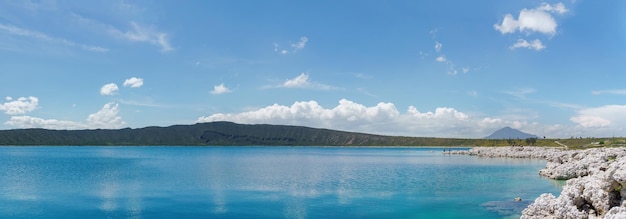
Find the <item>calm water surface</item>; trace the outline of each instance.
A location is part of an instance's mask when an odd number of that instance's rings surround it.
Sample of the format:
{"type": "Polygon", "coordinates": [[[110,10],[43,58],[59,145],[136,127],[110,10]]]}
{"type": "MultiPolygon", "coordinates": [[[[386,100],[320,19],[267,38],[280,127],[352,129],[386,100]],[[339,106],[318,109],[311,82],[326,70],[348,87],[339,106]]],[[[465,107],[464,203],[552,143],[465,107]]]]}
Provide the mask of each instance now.
{"type": "Polygon", "coordinates": [[[518,217],[522,209],[542,193],[548,192],[557,195],[561,190],[558,183],[538,176],[538,170],[545,166],[545,161],[522,159],[483,158],[457,155],[442,155],[442,149],[404,148],[271,147],[0,147],[0,218],[356,218],[497,218],[518,217]],[[519,202],[512,201],[519,196],[525,201],[519,202]]]}

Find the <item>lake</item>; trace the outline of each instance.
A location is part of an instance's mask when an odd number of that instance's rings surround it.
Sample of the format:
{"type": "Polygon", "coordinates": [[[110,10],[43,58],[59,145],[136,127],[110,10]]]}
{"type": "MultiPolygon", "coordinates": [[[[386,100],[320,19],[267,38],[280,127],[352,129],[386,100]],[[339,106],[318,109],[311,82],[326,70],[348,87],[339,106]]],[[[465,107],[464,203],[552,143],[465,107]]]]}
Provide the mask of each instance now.
{"type": "Polygon", "coordinates": [[[112,147],[0,147],[0,218],[509,218],[518,217],[522,210],[542,193],[559,194],[561,187],[559,182],[540,177],[537,171],[545,166],[546,161],[525,159],[487,158],[458,155],[444,155],[441,148],[294,147],[112,147]],[[514,197],[522,197],[522,202],[515,202],[514,197]]]}

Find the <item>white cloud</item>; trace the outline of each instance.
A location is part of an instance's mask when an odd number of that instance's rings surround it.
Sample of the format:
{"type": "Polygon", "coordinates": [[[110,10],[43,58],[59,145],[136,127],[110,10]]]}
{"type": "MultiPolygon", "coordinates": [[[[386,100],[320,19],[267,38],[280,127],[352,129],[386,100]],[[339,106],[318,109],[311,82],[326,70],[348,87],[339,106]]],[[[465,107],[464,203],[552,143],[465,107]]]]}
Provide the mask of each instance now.
{"type": "Polygon", "coordinates": [[[141,78],[132,77],[130,78],[125,80],[123,84],[124,87],[138,88],[142,86],[143,86],[143,79],[141,78]]]}
{"type": "Polygon", "coordinates": [[[445,56],[446,55],[444,55],[437,57],[435,60],[438,62],[446,62],[447,60],[445,56]]]}
{"type": "MultiPolygon", "coordinates": [[[[482,138],[503,127],[508,126],[541,136],[546,136],[552,138],[566,138],[572,136],[595,136],[604,137],[614,134],[622,134],[626,128],[626,106],[613,105],[587,109],[578,111],[578,115],[570,119],[577,125],[549,125],[530,122],[519,116],[482,117],[465,113],[449,107],[438,107],[434,111],[422,112],[412,105],[404,112],[400,112],[393,103],[382,102],[372,106],[366,106],[343,98],[335,107],[326,108],[313,101],[296,102],[289,106],[276,104],[258,109],[237,113],[218,113],[198,118],[197,122],[228,121],[247,124],[271,124],[294,125],[387,135],[402,136],[459,137],[482,138]]],[[[469,95],[477,95],[474,91],[469,95]]]]}
{"type": "Polygon", "coordinates": [[[125,123],[119,115],[118,117],[119,109],[119,104],[110,102],[106,104],[97,112],[88,116],[87,121],[87,125],[92,128],[118,128],[122,127],[125,123]]]}
{"type": "Polygon", "coordinates": [[[95,129],[99,128],[106,129],[115,129],[123,127],[125,123],[118,114],[119,112],[119,105],[116,103],[107,103],[97,112],[88,116],[87,120],[83,123],[79,122],[50,119],[46,119],[28,116],[13,116],[6,122],[4,124],[21,128],[35,128],[58,129],[95,129]]]}
{"type": "Polygon", "coordinates": [[[304,46],[305,48],[307,41],[308,43],[308,38],[304,36],[299,39],[301,40],[296,43],[291,44],[291,46],[294,50],[294,52],[298,50],[304,49],[304,46]]]}
{"type": "Polygon", "coordinates": [[[52,119],[44,119],[35,117],[27,116],[12,116],[8,121],[4,123],[4,124],[21,128],[35,128],[58,129],[84,129],[88,127],[84,124],[76,122],[71,121],[67,121],[52,119]]]}
{"type": "MultiPolygon", "coordinates": [[[[493,25],[494,29],[498,31],[502,34],[513,34],[517,32],[526,34],[527,35],[534,33],[539,33],[552,37],[557,34],[558,23],[551,14],[564,14],[569,11],[562,2],[554,5],[544,3],[533,9],[527,9],[525,8],[520,11],[517,19],[511,14],[506,14],[501,23],[497,23],[493,25]]],[[[515,44],[510,47],[511,49],[522,48],[527,48],[538,51],[542,50],[547,47],[538,39],[529,42],[524,39],[519,39],[515,44]]]]}
{"type": "Polygon", "coordinates": [[[24,114],[32,111],[36,109],[38,105],[38,98],[36,97],[31,96],[27,98],[25,97],[21,97],[16,100],[14,100],[14,102],[12,97],[6,97],[7,102],[0,104],[0,111],[4,111],[7,114],[11,115],[24,114]]]}
{"type": "Polygon", "coordinates": [[[572,121],[583,127],[590,128],[609,127],[622,130],[626,127],[626,105],[606,105],[601,107],[583,109],[578,111],[578,115],[575,116],[570,119],[572,121]]]}
{"type": "Polygon", "coordinates": [[[537,32],[553,36],[556,34],[557,23],[549,12],[565,13],[567,10],[563,4],[559,3],[554,7],[545,3],[535,9],[522,9],[519,14],[517,20],[510,14],[506,14],[501,24],[494,24],[494,28],[504,34],[515,33],[516,31],[523,32],[537,32]]]}
{"type": "Polygon", "coordinates": [[[108,52],[109,49],[98,46],[89,45],[77,43],[67,39],[52,37],[46,34],[35,31],[24,29],[10,25],[0,24],[0,30],[6,32],[10,34],[36,39],[49,42],[71,47],[76,47],[84,50],[96,52],[108,52]]]}
{"type": "Polygon", "coordinates": [[[302,73],[300,75],[294,78],[286,80],[284,83],[276,87],[289,88],[303,88],[312,89],[327,90],[331,90],[338,89],[338,88],[328,85],[318,83],[314,82],[311,81],[308,74],[302,73]]]}
{"type": "Polygon", "coordinates": [[[572,117],[570,120],[584,127],[590,128],[591,127],[602,127],[607,126],[611,124],[611,121],[610,121],[599,116],[579,115],[578,116],[572,117]]]}
{"type": "Polygon", "coordinates": [[[286,80],[283,84],[283,87],[292,88],[300,88],[309,86],[310,84],[308,75],[304,73],[301,73],[300,75],[295,78],[286,80]]]}
{"type": "Polygon", "coordinates": [[[532,40],[534,41],[529,42],[523,39],[518,39],[518,40],[515,44],[510,47],[511,49],[524,48],[533,49],[537,51],[540,51],[546,48],[546,46],[538,39],[532,40]]]}
{"type": "Polygon", "coordinates": [[[395,104],[381,102],[374,106],[366,106],[342,98],[334,108],[324,108],[315,101],[301,102],[296,102],[290,106],[276,104],[255,110],[239,113],[231,113],[225,114],[219,113],[199,118],[197,122],[226,121],[253,124],[271,124],[300,125],[324,128],[381,134],[417,136],[453,137],[465,136],[482,137],[487,136],[485,130],[491,131],[510,124],[505,121],[487,123],[472,118],[468,115],[453,108],[441,107],[432,112],[421,112],[411,105],[406,112],[402,113],[396,109],[395,104]]]}
{"type": "Polygon", "coordinates": [[[101,87],[100,92],[101,95],[115,95],[119,89],[119,87],[114,83],[109,83],[111,84],[106,84],[101,87]]]}
{"type": "Polygon", "coordinates": [[[362,120],[371,121],[384,121],[398,116],[398,112],[393,104],[387,103],[380,103],[374,107],[366,107],[348,100],[343,99],[339,101],[339,105],[332,109],[326,109],[319,105],[316,101],[300,102],[296,102],[291,106],[284,106],[276,104],[253,111],[246,112],[238,114],[215,114],[210,116],[198,118],[200,122],[219,121],[232,121],[246,123],[257,123],[278,122],[295,124],[299,122],[312,122],[318,124],[326,124],[346,122],[361,122],[362,120]]]}
{"type": "Polygon", "coordinates": [[[169,42],[168,37],[166,33],[156,31],[152,28],[141,26],[135,22],[131,22],[130,25],[132,30],[125,32],[115,28],[109,27],[111,33],[116,36],[130,41],[139,42],[146,42],[160,47],[162,52],[167,52],[173,50],[169,42]]]}
{"type": "MultiPolygon", "coordinates": [[[[495,117],[482,117],[465,113],[449,107],[438,107],[434,111],[422,112],[412,105],[404,112],[399,111],[393,103],[382,102],[372,106],[366,106],[343,98],[336,106],[329,108],[323,107],[315,101],[308,101],[296,102],[289,106],[276,104],[254,110],[237,113],[218,113],[198,118],[197,122],[228,121],[247,124],[270,124],[295,125],[388,135],[442,137],[459,137],[482,138],[503,127],[508,126],[541,136],[545,136],[553,138],[566,138],[572,136],[591,136],[606,137],[611,135],[623,133],[626,128],[626,105],[612,105],[586,109],[577,111],[577,115],[569,119],[577,125],[549,125],[530,122],[523,116],[510,115],[495,117]]],[[[468,95],[477,95],[476,91],[471,91],[468,95]]]]}
{"type": "Polygon", "coordinates": [[[213,90],[210,93],[215,95],[227,93],[232,92],[229,88],[227,88],[223,83],[219,85],[215,85],[213,90]]]}

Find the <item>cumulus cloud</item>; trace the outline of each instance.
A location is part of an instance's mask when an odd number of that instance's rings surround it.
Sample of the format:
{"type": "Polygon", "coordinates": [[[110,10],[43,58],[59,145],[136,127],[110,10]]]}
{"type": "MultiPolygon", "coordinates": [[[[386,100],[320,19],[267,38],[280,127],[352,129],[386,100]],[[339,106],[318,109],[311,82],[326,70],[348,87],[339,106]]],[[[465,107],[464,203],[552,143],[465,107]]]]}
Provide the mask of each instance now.
{"type": "Polygon", "coordinates": [[[570,120],[585,128],[589,128],[610,127],[618,129],[624,129],[626,126],[626,105],[606,105],[601,107],[583,109],[578,111],[576,116],[572,117],[570,120]]]}
{"type": "Polygon", "coordinates": [[[218,113],[198,118],[197,122],[228,121],[247,124],[273,124],[306,126],[320,128],[389,135],[404,136],[453,137],[459,137],[482,138],[503,127],[508,126],[541,136],[565,138],[572,136],[605,136],[622,133],[626,128],[626,105],[613,105],[581,110],[571,120],[576,125],[556,125],[542,124],[518,118],[506,117],[482,117],[466,113],[450,107],[439,107],[432,111],[420,111],[414,106],[410,106],[403,112],[397,109],[393,103],[382,102],[372,106],[366,106],[343,98],[335,107],[324,107],[315,101],[301,101],[288,105],[275,104],[258,109],[237,113],[218,113]]]}
{"type": "Polygon", "coordinates": [[[154,30],[154,28],[142,26],[135,22],[131,22],[130,25],[132,30],[127,31],[123,31],[109,26],[109,32],[114,35],[118,37],[129,41],[138,42],[144,42],[152,44],[160,47],[162,52],[167,52],[173,50],[170,44],[167,33],[165,33],[154,30]]]}
{"type": "Polygon", "coordinates": [[[584,127],[590,128],[591,127],[602,127],[607,126],[611,124],[611,121],[606,119],[599,116],[587,115],[577,115],[579,116],[572,117],[570,120],[584,127]]]}
{"type": "Polygon", "coordinates": [[[374,107],[369,107],[347,100],[343,99],[339,101],[339,105],[332,109],[326,109],[319,105],[316,101],[300,102],[296,102],[290,106],[285,106],[276,104],[253,111],[236,114],[215,114],[205,117],[198,118],[198,122],[221,121],[229,121],[247,123],[267,123],[276,122],[297,124],[299,122],[311,122],[319,124],[341,123],[338,121],[349,122],[355,122],[363,120],[368,121],[381,121],[395,117],[399,114],[394,105],[389,103],[380,103],[374,107]]]}
{"type": "Polygon", "coordinates": [[[562,14],[568,11],[562,3],[552,6],[546,3],[534,9],[522,9],[519,14],[517,19],[511,14],[506,15],[500,24],[494,24],[494,28],[503,34],[515,33],[516,31],[523,32],[536,32],[549,35],[555,35],[558,24],[549,12],[555,12],[562,14]]]}
{"type": "Polygon", "coordinates": [[[482,138],[503,127],[507,126],[541,136],[564,138],[572,136],[605,136],[622,133],[626,128],[626,106],[613,105],[587,109],[578,111],[578,115],[570,119],[577,125],[556,125],[542,124],[521,119],[515,119],[503,117],[482,117],[466,113],[450,107],[439,107],[432,111],[420,111],[414,106],[409,106],[407,110],[403,112],[397,109],[393,103],[382,102],[372,106],[366,106],[343,98],[335,107],[324,107],[315,101],[302,101],[287,105],[276,104],[253,110],[237,113],[218,113],[198,118],[197,122],[228,121],[247,124],[269,124],[294,125],[387,135],[404,136],[459,137],[482,138]]]}
{"type": "Polygon", "coordinates": [[[524,48],[532,49],[538,51],[540,51],[546,48],[544,44],[538,39],[536,39],[530,42],[527,41],[523,39],[519,39],[515,44],[510,47],[511,49],[524,48]]]}
{"type": "Polygon", "coordinates": [[[38,105],[39,101],[37,97],[30,96],[28,97],[21,97],[14,101],[12,97],[6,97],[7,102],[0,104],[0,111],[4,111],[6,114],[13,115],[24,114],[32,111],[36,109],[38,105]]]}
{"type": "Polygon", "coordinates": [[[108,83],[110,84],[106,84],[101,87],[100,92],[101,95],[115,95],[119,89],[119,87],[114,83],[108,83]]]}
{"type": "Polygon", "coordinates": [[[216,94],[215,95],[227,93],[232,92],[229,88],[227,88],[223,83],[219,85],[215,85],[213,90],[209,92],[212,94],[216,94]]]}
{"type": "Polygon", "coordinates": [[[118,128],[122,127],[125,123],[119,115],[118,117],[119,109],[119,104],[111,102],[106,104],[97,112],[88,116],[87,121],[87,126],[94,128],[118,128]]]}
{"type": "Polygon", "coordinates": [[[420,112],[415,106],[410,106],[406,112],[400,112],[393,103],[382,102],[370,107],[343,98],[336,107],[326,109],[315,101],[308,101],[296,102],[290,106],[276,104],[255,110],[239,113],[219,113],[199,118],[197,122],[228,121],[252,124],[272,124],[299,125],[371,133],[397,135],[420,136],[452,137],[464,136],[485,137],[485,130],[491,131],[506,125],[511,126],[511,122],[500,120],[485,121],[473,119],[468,115],[453,108],[444,107],[438,108],[433,112],[420,112]]]}
{"type": "Polygon", "coordinates": [[[99,128],[106,129],[114,129],[123,127],[125,123],[119,115],[118,117],[119,109],[119,105],[116,103],[107,103],[97,112],[89,115],[86,120],[86,122],[79,122],[51,119],[46,119],[28,116],[13,116],[6,122],[4,124],[21,128],[35,128],[58,129],[95,129],[99,128]]]}
{"type": "MultiPolygon", "coordinates": [[[[552,5],[543,2],[540,6],[530,9],[525,8],[521,10],[516,18],[511,14],[506,14],[501,22],[493,25],[494,29],[498,31],[502,34],[513,34],[517,32],[529,34],[534,33],[538,33],[546,35],[550,37],[556,35],[558,24],[552,14],[564,14],[569,11],[562,2],[552,5]]],[[[530,42],[520,38],[511,48],[513,49],[518,48],[527,48],[539,51],[546,47],[537,39],[530,42]]]]}
{"type": "Polygon", "coordinates": [[[142,86],[143,86],[143,79],[141,78],[132,77],[130,78],[125,80],[123,84],[124,87],[138,88],[142,86]]]}

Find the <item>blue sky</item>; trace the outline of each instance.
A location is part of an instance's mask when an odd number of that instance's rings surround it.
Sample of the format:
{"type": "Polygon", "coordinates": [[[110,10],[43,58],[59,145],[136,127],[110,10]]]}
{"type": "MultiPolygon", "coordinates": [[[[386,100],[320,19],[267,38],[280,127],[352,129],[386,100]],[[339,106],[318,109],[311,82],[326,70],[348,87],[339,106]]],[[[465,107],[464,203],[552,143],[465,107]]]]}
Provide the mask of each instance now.
{"type": "Polygon", "coordinates": [[[2,1],[0,8],[0,129],[30,128],[81,129],[164,126],[226,120],[240,123],[297,125],[391,135],[481,138],[502,127],[508,126],[541,136],[554,138],[626,136],[626,12],[626,3],[619,1],[334,1],[2,1]]]}

